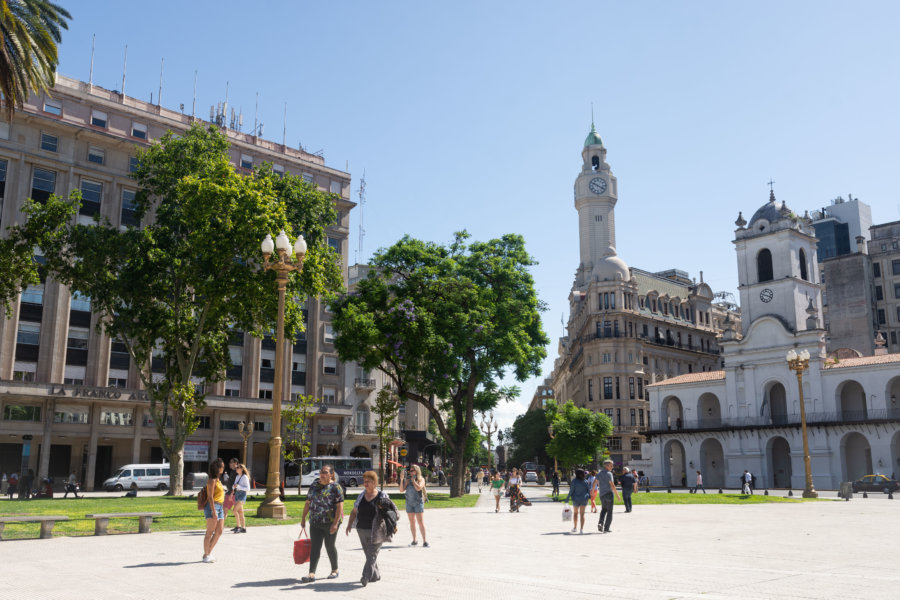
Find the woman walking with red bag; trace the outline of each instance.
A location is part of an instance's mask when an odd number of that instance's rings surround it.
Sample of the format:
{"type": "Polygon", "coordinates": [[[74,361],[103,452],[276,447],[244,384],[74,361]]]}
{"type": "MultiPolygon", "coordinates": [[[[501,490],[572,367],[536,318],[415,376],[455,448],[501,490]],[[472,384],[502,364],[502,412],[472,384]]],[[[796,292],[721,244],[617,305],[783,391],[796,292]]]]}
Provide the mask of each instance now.
{"type": "Polygon", "coordinates": [[[327,578],[332,579],[338,577],[338,557],[335,543],[338,529],[342,519],[344,497],[340,486],[333,479],[334,471],[332,465],[323,465],[320,471],[318,480],[309,487],[301,521],[301,535],[306,533],[306,519],[309,514],[311,544],[308,576],[301,578],[301,583],[311,583],[315,581],[315,573],[319,559],[323,542],[330,561],[331,571],[327,578]]]}

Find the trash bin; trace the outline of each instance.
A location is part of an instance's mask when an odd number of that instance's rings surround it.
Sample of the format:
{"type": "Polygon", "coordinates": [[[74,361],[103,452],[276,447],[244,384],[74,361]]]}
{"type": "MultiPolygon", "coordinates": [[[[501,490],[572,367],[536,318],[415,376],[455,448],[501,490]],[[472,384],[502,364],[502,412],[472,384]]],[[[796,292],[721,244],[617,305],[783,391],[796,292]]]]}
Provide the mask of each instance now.
{"type": "Polygon", "coordinates": [[[853,497],[852,483],[850,482],[840,482],[840,490],[838,496],[845,499],[845,501],[849,501],[853,497]]]}

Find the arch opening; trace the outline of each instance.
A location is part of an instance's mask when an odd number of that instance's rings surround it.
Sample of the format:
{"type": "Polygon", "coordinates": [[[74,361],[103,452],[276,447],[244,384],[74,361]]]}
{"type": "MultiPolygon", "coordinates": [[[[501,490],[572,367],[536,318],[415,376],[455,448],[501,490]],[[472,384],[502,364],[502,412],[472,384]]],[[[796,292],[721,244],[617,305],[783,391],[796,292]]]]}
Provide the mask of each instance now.
{"type": "Polygon", "coordinates": [[[757,254],[757,268],[758,282],[772,281],[774,279],[773,274],[772,254],[768,249],[764,248],[757,254]]]}
{"type": "Polygon", "coordinates": [[[770,483],[773,488],[791,488],[793,475],[789,443],[785,438],[778,436],[770,439],[767,445],[767,453],[770,483]]]}

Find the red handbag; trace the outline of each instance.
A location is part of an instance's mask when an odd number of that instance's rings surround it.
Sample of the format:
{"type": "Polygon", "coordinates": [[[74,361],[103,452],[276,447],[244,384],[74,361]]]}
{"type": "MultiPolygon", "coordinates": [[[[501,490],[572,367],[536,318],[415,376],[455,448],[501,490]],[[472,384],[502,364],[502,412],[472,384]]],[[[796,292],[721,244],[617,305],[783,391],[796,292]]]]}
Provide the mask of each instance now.
{"type": "Polygon", "coordinates": [[[311,540],[308,538],[303,538],[294,541],[293,558],[295,564],[303,564],[309,561],[311,546],[311,540]]]}
{"type": "Polygon", "coordinates": [[[229,510],[233,508],[235,501],[235,497],[233,492],[225,495],[223,506],[224,510],[229,510]]]}

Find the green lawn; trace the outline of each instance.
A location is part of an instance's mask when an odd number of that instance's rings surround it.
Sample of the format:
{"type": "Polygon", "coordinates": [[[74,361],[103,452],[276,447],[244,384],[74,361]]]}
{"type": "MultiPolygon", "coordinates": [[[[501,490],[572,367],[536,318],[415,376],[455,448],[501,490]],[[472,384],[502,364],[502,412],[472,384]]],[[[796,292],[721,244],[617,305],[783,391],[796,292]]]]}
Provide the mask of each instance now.
{"type": "MultiPolygon", "coordinates": [[[[53,532],[56,536],[93,535],[95,520],[85,518],[85,514],[125,512],[162,512],[164,516],[153,519],[152,531],[194,530],[205,529],[205,519],[202,511],[197,510],[195,498],[162,496],[127,498],[117,496],[103,498],[22,500],[0,500],[0,516],[33,515],[67,515],[70,520],[56,523],[53,532]]],[[[299,522],[306,497],[288,493],[285,499],[289,520],[260,519],[255,516],[257,509],[264,495],[250,496],[244,507],[248,528],[269,525],[280,525],[299,522]]],[[[451,499],[448,494],[429,494],[428,509],[471,507],[477,502],[478,496],[470,495],[451,499]]],[[[3,539],[35,538],[39,536],[39,523],[7,523],[3,532],[3,539]]],[[[138,529],[138,518],[110,519],[108,533],[136,533],[138,529]]],[[[362,488],[351,489],[344,505],[344,514],[349,514],[356,498],[362,488]]],[[[402,511],[405,507],[404,494],[388,493],[402,511]]],[[[236,525],[231,512],[226,521],[226,529],[236,525]]]]}
{"type": "MultiPolygon", "coordinates": [[[[740,505],[774,503],[792,503],[822,500],[834,500],[834,498],[803,499],[799,495],[792,497],[788,497],[772,495],[766,496],[761,493],[751,495],[739,494],[719,494],[714,491],[706,494],[670,493],[661,492],[637,493],[632,495],[632,504],[637,505],[683,504],[729,504],[740,505]]],[[[560,501],[565,500],[565,494],[560,494],[560,501]]],[[[618,499],[617,504],[622,503],[618,499]]]]}

